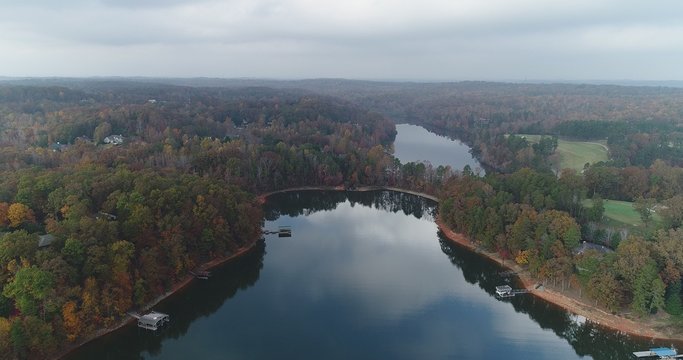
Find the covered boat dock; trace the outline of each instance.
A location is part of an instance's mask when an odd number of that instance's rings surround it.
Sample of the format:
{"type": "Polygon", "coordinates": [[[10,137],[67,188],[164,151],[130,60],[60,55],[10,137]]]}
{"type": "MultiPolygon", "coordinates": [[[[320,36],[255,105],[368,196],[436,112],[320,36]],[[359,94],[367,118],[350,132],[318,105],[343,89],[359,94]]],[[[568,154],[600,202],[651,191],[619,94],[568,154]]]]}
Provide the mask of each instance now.
{"type": "Polygon", "coordinates": [[[683,355],[678,355],[676,350],[672,348],[658,347],[660,348],[652,348],[646,351],[641,351],[633,352],[633,354],[636,358],[665,359],[683,359],[683,355]]]}
{"type": "Polygon", "coordinates": [[[514,297],[516,295],[521,294],[525,294],[530,292],[530,290],[526,289],[512,289],[512,287],[508,285],[502,285],[500,286],[496,286],[495,290],[496,294],[497,297],[502,298],[514,297]]]}
{"type": "Polygon", "coordinates": [[[137,323],[138,327],[150,330],[156,330],[161,327],[170,322],[170,316],[163,313],[152,311],[144,315],[138,317],[138,321],[137,323]]]}

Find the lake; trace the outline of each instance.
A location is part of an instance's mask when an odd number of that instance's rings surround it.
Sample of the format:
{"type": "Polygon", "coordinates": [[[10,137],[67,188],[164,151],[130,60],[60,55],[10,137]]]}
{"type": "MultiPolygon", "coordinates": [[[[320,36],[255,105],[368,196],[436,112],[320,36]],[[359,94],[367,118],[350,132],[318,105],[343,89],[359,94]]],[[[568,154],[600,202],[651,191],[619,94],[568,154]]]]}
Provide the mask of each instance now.
{"type": "Polygon", "coordinates": [[[422,161],[429,161],[435,167],[442,165],[444,166],[449,165],[454,170],[461,171],[465,165],[469,165],[473,171],[479,170],[483,176],[484,172],[480,164],[470,153],[470,147],[459,141],[435,134],[420,126],[405,124],[396,124],[397,134],[394,144],[394,156],[398,158],[402,163],[422,161]]]}
{"type": "Polygon", "coordinates": [[[506,279],[498,265],[445,239],[434,224],[435,203],[417,196],[388,191],[366,192],[339,192],[305,191],[272,195],[265,205],[265,229],[274,230],[281,226],[291,226],[293,237],[284,239],[271,234],[250,254],[216,271],[208,281],[195,281],[190,287],[158,305],[155,310],[171,314],[171,324],[166,328],[156,332],[140,329],[133,325],[90,343],[71,355],[67,359],[328,359],[491,359],[495,358],[516,359],[627,359],[631,351],[648,348],[650,343],[597,327],[531,295],[522,295],[502,300],[493,296],[495,286],[508,283],[515,286],[514,279],[506,279]]]}

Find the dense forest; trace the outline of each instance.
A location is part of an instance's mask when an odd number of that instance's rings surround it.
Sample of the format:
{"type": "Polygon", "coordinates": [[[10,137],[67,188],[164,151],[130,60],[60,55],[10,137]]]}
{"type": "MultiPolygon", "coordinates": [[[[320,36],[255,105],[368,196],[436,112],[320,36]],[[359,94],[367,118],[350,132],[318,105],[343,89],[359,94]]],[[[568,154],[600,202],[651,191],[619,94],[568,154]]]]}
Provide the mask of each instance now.
{"type": "Polygon", "coordinates": [[[127,311],[145,307],[207,261],[228,256],[253,245],[260,236],[264,216],[275,216],[259,204],[257,195],[284,188],[316,185],[353,187],[361,185],[395,186],[437,195],[440,199],[439,216],[449,227],[464,234],[481,247],[526,267],[531,274],[548,285],[573,289],[613,312],[629,309],[642,316],[664,309],[675,317],[682,314],[681,296],[683,197],[683,90],[666,88],[543,84],[504,84],[471,82],[442,84],[386,83],[326,80],[280,82],[243,80],[181,79],[125,81],[56,79],[0,82],[0,332],[0,348],[6,358],[44,358],[123,320],[127,311]],[[392,156],[396,122],[408,122],[467,142],[487,169],[486,176],[475,175],[471,169],[452,169],[423,162],[402,164],[392,156]],[[552,168],[559,137],[567,139],[604,140],[609,148],[609,161],[588,165],[580,172],[552,168]],[[604,225],[604,200],[632,201],[648,226],[643,231],[604,225]],[[527,141],[520,133],[543,135],[538,143],[527,141]],[[584,241],[605,246],[600,251],[581,245],[584,241]],[[662,221],[651,221],[654,208],[662,221]]]}
{"type": "Polygon", "coordinates": [[[386,168],[400,168],[386,151],[396,133],[391,121],[340,100],[299,91],[281,91],[258,88],[231,90],[132,84],[97,84],[81,89],[59,87],[0,86],[0,226],[2,233],[0,240],[0,348],[8,350],[2,356],[12,358],[42,358],[124,319],[126,312],[143,306],[166,292],[204,262],[229,255],[252,244],[260,237],[263,214],[255,194],[290,186],[388,183],[396,180],[398,170],[385,173],[386,168]]]}
{"type": "Polygon", "coordinates": [[[436,192],[441,199],[440,216],[445,223],[483,248],[523,266],[538,280],[562,289],[570,288],[612,312],[629,313],[639,316],[667,312],[673,325],[682,324],[681,277],[683,270],[683,140],[683,89],[672,88],[598,85],[542,84],[512,84],[473,82],[434,84],[353,82],[326,80],[301,82],[285,85],[320,91],[377,110],[397,121],[421,125],[435,133],[461,139],[471,145],[477,158],[488,167],[485,177],[477,177],[468,169],[451,177],[428,176],[434,171],[425,171],[426,191],[436,192]],[[609,151],[609,161],[588,164],[579,172],[555,167],[558,137],[569,140],[604,141],[609,151]],[[607,201],[629,201],[643,222],[639,227],[606,221],[605,208],[607,201]],[[542,135],[539,142],[533,143],[516,134],[542,135]],[[654,221],[654,213],[662,220],[654,221]]]}

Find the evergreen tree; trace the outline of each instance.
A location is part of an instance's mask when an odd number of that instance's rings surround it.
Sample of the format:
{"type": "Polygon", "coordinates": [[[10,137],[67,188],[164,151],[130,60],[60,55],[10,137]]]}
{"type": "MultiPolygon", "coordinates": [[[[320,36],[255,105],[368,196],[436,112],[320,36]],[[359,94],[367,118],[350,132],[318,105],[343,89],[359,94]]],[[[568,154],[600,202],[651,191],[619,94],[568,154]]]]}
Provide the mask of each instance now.
{"type": "Polygon", "coordinates": [[[666,292],[665,309],[669,314],[674,315],[679,315],[683,314],[683,303],[681,300],[681,281],[676,281],[670,285],[666,292]]]}
{"type": "Polygon", "coordinates": [[[642,268],[637,277],[634,283],[632,309],[640,315],[643,315],[656,312],[657,309],[663,307],[664,301],[665,285],[659,277],[655,264],[651,261],[642,268]]]}

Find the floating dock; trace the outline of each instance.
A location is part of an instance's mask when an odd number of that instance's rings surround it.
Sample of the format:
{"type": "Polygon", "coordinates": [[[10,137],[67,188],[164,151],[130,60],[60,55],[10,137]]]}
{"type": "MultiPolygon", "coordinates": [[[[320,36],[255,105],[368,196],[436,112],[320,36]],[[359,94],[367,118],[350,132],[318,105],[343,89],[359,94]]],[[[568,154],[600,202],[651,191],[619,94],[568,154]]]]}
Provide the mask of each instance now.
{"type": "Polygon", "coordinates": [[[208,271],[200,270],[195,270],[193,271],[189,271],[189,273],[198,279],[207,280],[211,275],[212,274],[208,271]]]}
{"type": "Polygon", "coordinates": [[[281,237],[291,237],[292,235],[292,231],[290,226],[280,226],[278,232],[278,236],[281,237]]]}
{"type": "Polygon", "coordinates": [[[641,351],[633,352],[633,355],[637,358],[665,359],[683,359],[683,354],[678,355],[676,349],[672,348],[661,347],[659,348],[652,348],[646,351],[641,351]]]}
{"type": "Polygon", "coordinates": [[[292,235],[292,231],[290,226],[280,226],[278,230],[276,231],[269,230],[265,230],[264,229],[263,234],[269,235],[267,234],[277,234],[279,238],[280,237],[291,237],[292,235]]]}

